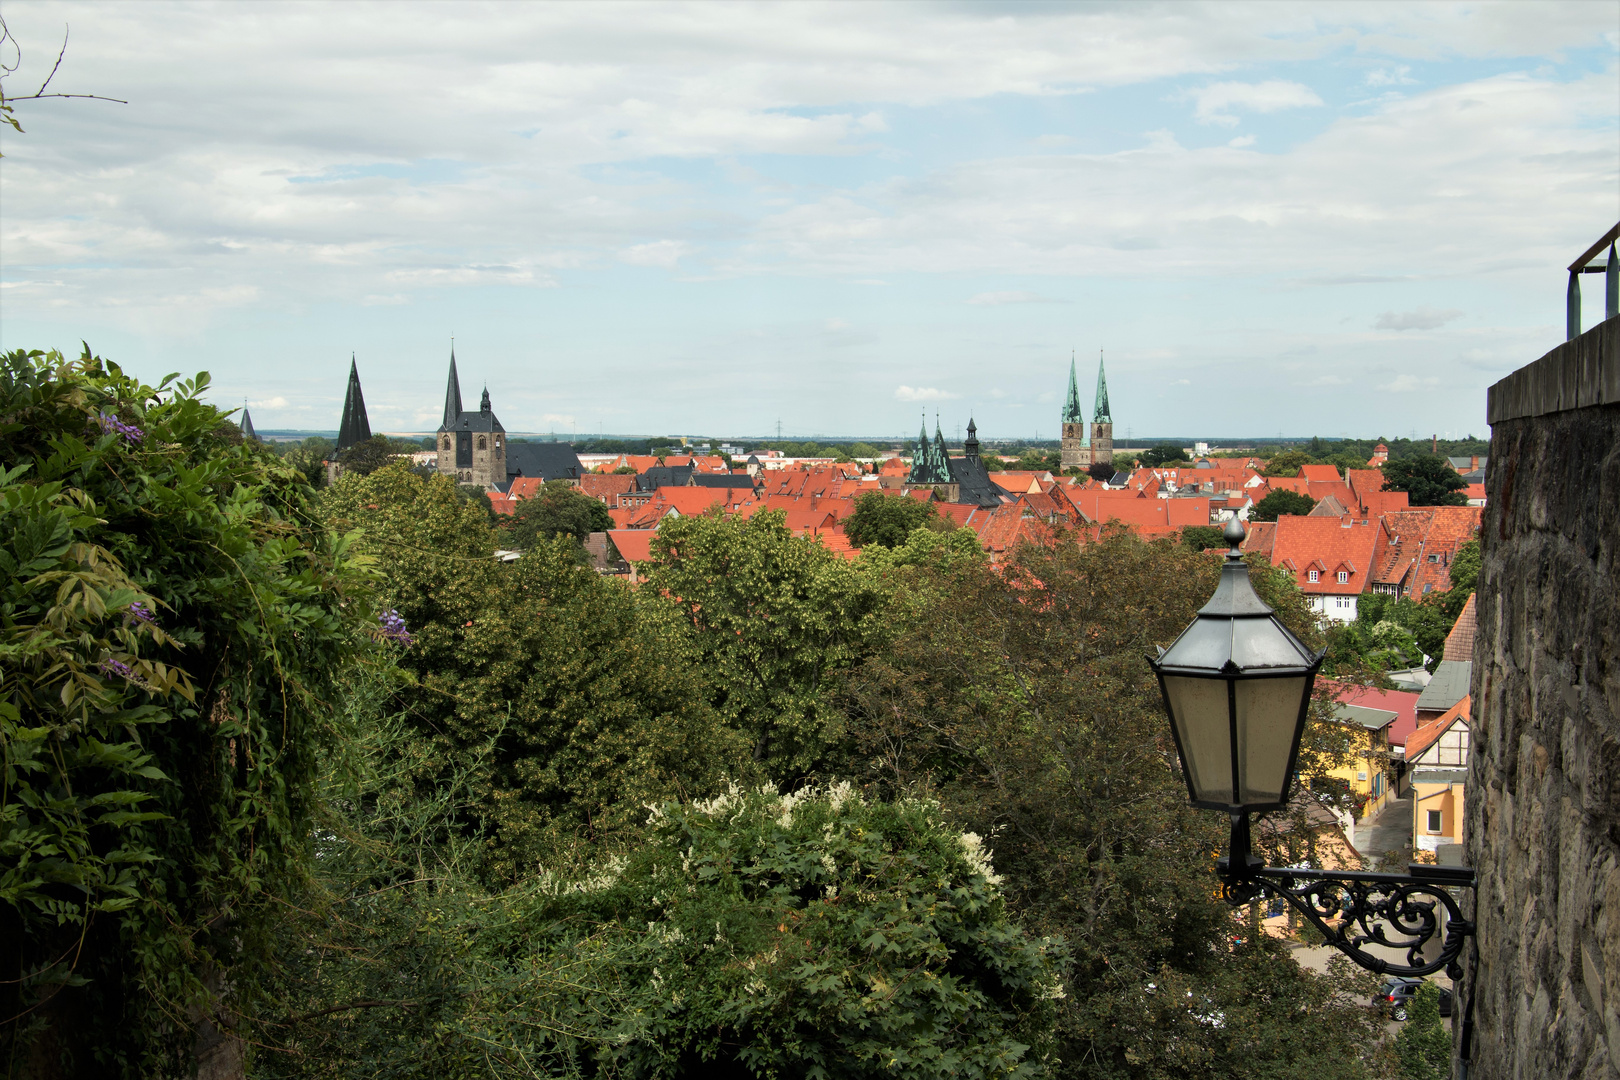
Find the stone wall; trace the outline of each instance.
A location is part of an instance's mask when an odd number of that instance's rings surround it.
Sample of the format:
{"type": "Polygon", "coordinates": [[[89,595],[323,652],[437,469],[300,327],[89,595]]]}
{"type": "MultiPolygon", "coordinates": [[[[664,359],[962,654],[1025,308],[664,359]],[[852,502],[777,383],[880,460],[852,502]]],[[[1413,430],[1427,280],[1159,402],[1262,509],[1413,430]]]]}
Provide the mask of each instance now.
{"type": "Polygon", "coordinates": [[[1495,385],[1488,396],[1488,417],[1493,426],[1477,600],[1478,628],[1473,660],[1474,711],[1466,822],[1467,855],[1479,875],[1477,957],[1464,968],[1473,1003],[1471,1078],[1612,1078],[1620,1068],[1620,625],[1616,549],[1620,544],[1620,319],[1611,319],[1495,385]]]}

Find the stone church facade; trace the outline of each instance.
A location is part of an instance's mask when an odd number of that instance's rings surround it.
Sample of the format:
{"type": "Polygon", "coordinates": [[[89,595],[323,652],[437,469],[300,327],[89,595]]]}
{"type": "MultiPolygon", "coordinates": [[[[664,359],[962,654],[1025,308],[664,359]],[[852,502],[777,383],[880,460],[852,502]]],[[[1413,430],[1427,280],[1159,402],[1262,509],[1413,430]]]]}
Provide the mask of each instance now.
{"type": "Polygon", "coordinates": [[[1104,367],[1100,357],[1092,420],[1088,426],[1079,396],[1075,364],[1072,358],[1068,392],[1062,420],[1061,469],[1066,472],[1071,469],[1087,470],[1093,463],[1113,463],[1113,428],[1104,367]]]}
{"type": "Polygon", "coordinates": [[[506,435],[504,427],[493,413],[487,388],[483,391],[479,411],[473,412],[463,411],[455,358],[452,350],[442,425],[437,432],[437,471],[443,475],[454,477],[458,483],[479,485],[491,490],[502,489],[508,480],[506,435]]]}

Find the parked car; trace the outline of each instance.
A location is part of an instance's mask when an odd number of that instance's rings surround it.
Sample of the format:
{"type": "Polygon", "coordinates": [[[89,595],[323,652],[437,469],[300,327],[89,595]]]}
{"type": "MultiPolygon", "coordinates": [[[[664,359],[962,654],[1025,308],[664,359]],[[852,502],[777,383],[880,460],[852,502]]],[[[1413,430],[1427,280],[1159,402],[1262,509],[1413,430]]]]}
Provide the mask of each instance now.
{"type": "MultiPolygon", "coordinates": [[[[1380,1008],[1395,1021],[1404,1021],[1408,1019],[1408,1009],[1411,999],[1426,980],[1418,978],[1390,978],[1382,986],[1372,1001],[1373,1005],[1380,1008]]],[[[1442,1017],[1451,1017],[1453,1005],[1453,993],[1449,988],[1439,987],[1439,1012],[1442,1017]]]]}

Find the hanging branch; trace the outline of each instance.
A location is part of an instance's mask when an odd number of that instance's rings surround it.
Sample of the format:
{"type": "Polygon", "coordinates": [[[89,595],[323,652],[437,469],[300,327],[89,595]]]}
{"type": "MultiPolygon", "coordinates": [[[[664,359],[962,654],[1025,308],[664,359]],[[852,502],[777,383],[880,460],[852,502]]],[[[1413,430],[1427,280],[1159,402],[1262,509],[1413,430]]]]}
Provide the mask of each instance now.
{"type": "Polygon", "coordinates": [[[21,63],[21,45],[11,33],[4,19],[0,16],[0,121],[8,124],[19,133],[24,132],[13,112],[12,102],[53,98],[75,98],[99,100],[127,104],[126,100],[94,94],[47,92],[50,85],[64,58],[68,40],[68,26],[64,26],[64,40],[52,68],[38,90],[29,95],[7,96],[4,90],[3,80],[17,71],[21,63]],[[15,52],[14,61],[8,64],[3,60],[3,50],[8,43],[15,52]]]}

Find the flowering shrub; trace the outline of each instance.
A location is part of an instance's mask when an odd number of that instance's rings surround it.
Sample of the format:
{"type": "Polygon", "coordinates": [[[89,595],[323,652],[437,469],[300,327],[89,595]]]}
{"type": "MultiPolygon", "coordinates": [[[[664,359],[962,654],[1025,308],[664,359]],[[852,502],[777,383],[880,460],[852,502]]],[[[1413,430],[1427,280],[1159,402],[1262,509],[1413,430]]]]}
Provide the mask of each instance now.
{"type": "Polygon", "coordinates": [[[670,1077],[739,1064],[758,1076],[1016,1077],[1038,1072],[1055,1000],[1061,997],[1059,945],[1027,936],[1009,917],[981,838],[949,830],[933,802],[866,803],[845,784],[791,794],[734,788],[714,799],[653,810],[645,843],[622,862],[583,880],[552,879],[526,923],[591,968],[560,1018],[585,1037],[575,1047],[605,1072],[670,1077]]]}

